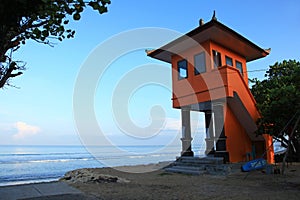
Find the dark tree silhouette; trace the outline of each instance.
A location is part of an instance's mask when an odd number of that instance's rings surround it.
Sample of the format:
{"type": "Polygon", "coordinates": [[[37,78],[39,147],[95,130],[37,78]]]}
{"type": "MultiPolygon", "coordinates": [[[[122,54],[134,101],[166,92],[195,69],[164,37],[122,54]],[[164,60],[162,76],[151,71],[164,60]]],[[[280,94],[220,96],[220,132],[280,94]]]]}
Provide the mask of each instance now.
{"type": "Polygon", "coordinates": [[[300,147],[299,143],[300,139],[300,127],[298,119],[300,116],[300,62],[293,60],[285,60],[280,63],[277,62],[269,68],[265,75],[267,79],[260,81],[256,79],[252,80],[254,84],[251,90],[257,102],[257,105],[262,114],[263,118],[258,121],[260,133],[267,133],[284,140],[284,135],[288,135],[291,141],[285,141],[286,144],[293,143],[295,148],[287,148],[294,151],[288,153],[295,158],[292,159],[300,161],[300,147]]]}
{"type": "Polygon", "coordinates": [[[107,5],[110,4],[110,0],[86,0],[88,1],[80,0],[1,0],[0,7],[0,88],[2,88],[6,85],[10,85],[9,80],[17,76],[21,75],[23,70],[25,70],[24,64],[21,62],[14,61],[11,54],[16,51],[30,39],[36,41],[36,42],[53,46],[53,41],[56,40],[61,41],[67,38],[74,38],[75,31],[66,27],[70,20],[80,20],[81,14],[85,8],[90,7],[102,14],[107,12],[107,5]]]}

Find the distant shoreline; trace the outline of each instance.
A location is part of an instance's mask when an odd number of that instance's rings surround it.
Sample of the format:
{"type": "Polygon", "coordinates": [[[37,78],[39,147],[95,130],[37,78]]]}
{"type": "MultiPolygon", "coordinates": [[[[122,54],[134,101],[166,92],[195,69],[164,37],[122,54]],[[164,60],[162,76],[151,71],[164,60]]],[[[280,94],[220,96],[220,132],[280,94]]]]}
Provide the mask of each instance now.
{"type": "MultiPolygon", "coordinates": [[[[105,168],[109,169],[113,169],[121,171],[127,171],[131,170],[136,171],[132,173],[142,173],[140,172],[136,172],[142,170],[150,171],[150,172],[159,170],[165,166],[172,162],[173,161],[164,161],[162,162],[156,163],[152,163],[136,165],[123,165],[111,167],[105,167],[107,166],[92,168],[93,169],[105,169],[105,168]]],[[[36,184],[42,183],[59,182],[61,178],[65,177],[63,176],[65,175],[55,178],[43,179],[32,180],[26,181],[28,180],[11,182],[4,183],[0,183],[0,187],[13,186],[23,185],[36,184]]],[[[74,171],[85,169],[89,169],[87,168],[78,168],[78,169],[71,170],[74,171]]],[[[67,173],[70,171],[66,172],[67,173]]]]}
{"type": "Polygon", "coordinates": [[[160,149],[155,151],[162,146],[151,145],[139,146],[126,146],[120,150],[110,146],[100,147],[96,147],[91,150],[95,150],[95,155],[91,153],[83,146],[16,146],[0,146],[0,185],[11,185],[41,182],[57,180],[69,171],[81,168],[99,168],[113,166],[134,165],[154,163],[169,160],[175,160],[176,156],[180,153],[180,148],[176,146],[168,149],[160,149]]]}

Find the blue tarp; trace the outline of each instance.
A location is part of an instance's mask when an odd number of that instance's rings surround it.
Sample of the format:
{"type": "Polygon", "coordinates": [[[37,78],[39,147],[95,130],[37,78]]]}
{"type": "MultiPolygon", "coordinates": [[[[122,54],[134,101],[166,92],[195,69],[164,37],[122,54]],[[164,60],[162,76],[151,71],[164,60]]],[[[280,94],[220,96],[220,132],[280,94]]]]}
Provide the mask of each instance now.
{"type": "Polygon", "coordinates": [[[255,170],[257,170],[265,168],[267,164],[267,161],[264,159],[260,158],[258,159],[257,159],[250,161],[246,163],[242,166],[242,171],[247,172],[255,170]]]}

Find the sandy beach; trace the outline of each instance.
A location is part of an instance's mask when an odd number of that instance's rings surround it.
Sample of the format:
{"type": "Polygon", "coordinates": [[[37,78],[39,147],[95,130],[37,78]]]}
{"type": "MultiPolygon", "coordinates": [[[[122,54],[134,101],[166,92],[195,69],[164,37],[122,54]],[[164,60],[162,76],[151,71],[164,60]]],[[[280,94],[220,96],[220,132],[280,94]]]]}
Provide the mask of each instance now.
{"type": "Polygon", "coordinates": [[[83,169],[73,171],[72,174],[78,174],[77,178],[66,177],[70,180],[63,180],[70,185],[78,189],[88,196],[97,199],[189,199],[280,199],[299,199],[300,195],[300,163],[293,163],[288,166],[285,175],[277,174],[266,174],[265,171],[256,171],[248,173],[237,170],[226,176],[202,175],[198,176],[165,172],[164,170],[158,170],[147,173],[133,173],[121,172],[130,170],[135,171],[142,171],[146,168],[151,169],[158,169],[162,166],[158,164],[133,166],[113,168],[105,168],[83,169]],[[88,180],[82,172],[87,172],[94,177],[95,181],[88,180]],[[95,180],[97,176],[103,176],[100,180],[95,180]]]}

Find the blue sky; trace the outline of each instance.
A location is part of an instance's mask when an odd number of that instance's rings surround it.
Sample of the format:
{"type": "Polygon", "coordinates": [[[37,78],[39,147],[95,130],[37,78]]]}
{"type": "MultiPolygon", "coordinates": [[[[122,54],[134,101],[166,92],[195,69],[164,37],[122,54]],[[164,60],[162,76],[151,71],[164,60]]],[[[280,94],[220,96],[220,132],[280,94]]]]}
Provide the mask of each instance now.
{"type": "MultiPolygon", "coordinates": [[[[300,60],[299,52],[300,40],[300,4],[298,0],[282,1],[271,0],[261,1],[203,1],[168,1],[154,0],[150,1],[132,0],[128,1],[112,0],[108,13],[100,15],[90,9],[86,10],[79,22],[71,22],[70,27],[76,30],[76,38],[57,43],[54,48],[30,41],[13,55],[15,59],[26,61],[27,69],[23,75],[14,79],[12,83],[21,89],[9,88],[0,91],[0,145],[7,144],[50,145],[54,144],[65,145],[80,144],[80,135],[77,131],[73,116],[73,92],[77,76],[83,64],[90,54],[96,47],[116,34],[138,28],[152,27],[167,28],[181,33],[185,33],[197,27],[200,17],[209,22],[215,9],[219,21],[236,31],[263,48],[272,48],[271,54],[265,58],[248,63],[248,71],[264,70],[277,61],[281,61],[285,59],[295,59],[300,60]]],[[[178,110],[172,109],[171,94],[167,89],[157,85],[151,85],[141,88],[134,93],[128,104],[132,120],[139,126],[143,127],[149,125],[151,108],[155,105],[159,105],[164,108],[166,121],[164,130],[154,137],[141,140],[134,139],[123,134],[116,126],[112,112],[110,95],[119,80],[128,72],[138,66],[151,63],[169,67],[169,65],[146,57],[144,51],[137,51],[121,57],[114,62],[98,85],[95,97],[95,113],[100,126],[113,143],[122,144],[165,144],[175,139],[179,132],[180,114],[178,110]]],[[[264,79],[264,71],[248,73],[250,78],[264,79]]]]}

